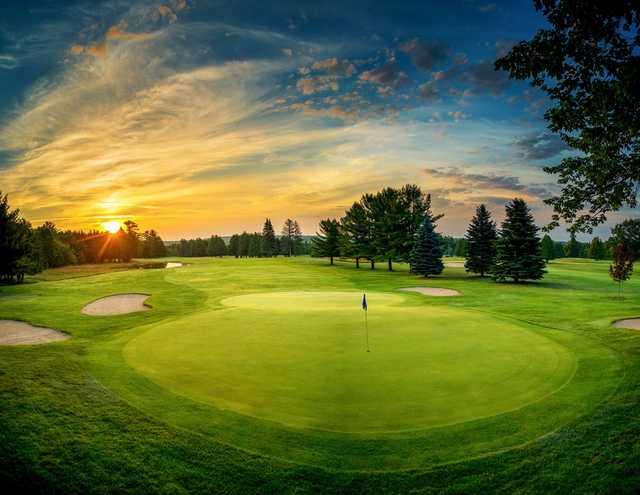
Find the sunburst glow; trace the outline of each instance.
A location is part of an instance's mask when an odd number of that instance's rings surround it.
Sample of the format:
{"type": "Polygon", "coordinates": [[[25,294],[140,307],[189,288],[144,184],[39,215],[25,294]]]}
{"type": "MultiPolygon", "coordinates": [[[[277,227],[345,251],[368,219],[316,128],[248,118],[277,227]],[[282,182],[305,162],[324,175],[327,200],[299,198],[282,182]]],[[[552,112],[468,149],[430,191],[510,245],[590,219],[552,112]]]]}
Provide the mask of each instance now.
{"type": "Polygon", "coordinates": [[[121,226],[121,222],[115,221],[109,221],[107,222],[103,222],[102,224],[102,228],[108,232],[112,234],[114,234],[120,230],[121,226]]]}

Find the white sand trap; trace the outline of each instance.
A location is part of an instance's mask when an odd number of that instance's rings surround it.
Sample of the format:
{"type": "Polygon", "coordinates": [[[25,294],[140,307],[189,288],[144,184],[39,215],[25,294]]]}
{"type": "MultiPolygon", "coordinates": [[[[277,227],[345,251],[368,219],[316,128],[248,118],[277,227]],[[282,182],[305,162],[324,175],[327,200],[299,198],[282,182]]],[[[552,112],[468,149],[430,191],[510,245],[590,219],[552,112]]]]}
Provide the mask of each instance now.
{"type": "Polygon", "coordinates": [[[177,262],[167,262],[165,268],[169,269],[181,267],[183,266],[183,263],[177,262]]]}
{"type": "Polygon", "coordinates": [[[637,330],[640,330],[640,318],[634,318],[632,319],[626,319],[615,321],[613,324],[614,327],[621,328],[637,330]]]}
{"type": "Polygon", "coordinates": [[[69,335],[55,330],[43,327],[37,327],[21,321],[9,320],[0,320],[0,345],[19,345],[42,344],[55,341],[65,340],[69,338],[69,335]]]}
{"type": "Polygon", "coordinates": [[[444,266],[450,268],[463,268],[465,267],[465,263],[462,261],[451,261],[447,262],[444,262],[444,266]]]}
{"type": "Polygon", "coordinates": [[[120,315],[135,312],[146,311],[151,308],[144,302],[151,296],[148,294],[128,293],[130,294],[120,294],[104,297],[96,300],[88,304],[82,309],[82,313],[86,315],[95,316],[120,315]]]}
{"type": "Polygon", "coordinates": [[[451,289],[430,287],[413,287],[409,288],[403,288],[399,290],[412,292],[416,292],[424,295],[436,297],[447,297],[460,296],[462,295],[459,291],[451,289]]]}

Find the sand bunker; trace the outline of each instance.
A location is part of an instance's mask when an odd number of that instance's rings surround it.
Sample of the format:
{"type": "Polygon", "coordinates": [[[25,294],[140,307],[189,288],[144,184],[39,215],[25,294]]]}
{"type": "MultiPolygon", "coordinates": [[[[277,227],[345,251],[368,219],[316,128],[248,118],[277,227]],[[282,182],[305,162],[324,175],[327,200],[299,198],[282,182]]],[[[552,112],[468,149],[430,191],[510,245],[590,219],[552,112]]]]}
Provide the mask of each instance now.
{"type": "Polygon", "coordinates": [[[424,295],[436,297],[444,297],[461,296],[462,294],[458,291],[451,289],[440,288],[430,287],[413,287],[409,288],[403,288],[399,290],[412,292],[416,292],[424,295]]]}
{"type": "Polygon", "coordinates": [[[21,321],[9,320],[0,320],[0,345],[18,345],[43,344],[48,342],[64,340],[69,338],[69,335],[52,329],[34,326],[21,321]]]}
{"type": "Polygon", "coordinates": [[[463,268],[465,267],[465,263],[462,261],[447,261],[449,262],[444,262],[444,266],[450,268],[463,268]]]}
{"type": "Polygon", "coordinates": [[[151,307],[145,304],[146,299],[151,296],[148,294],[143,294],[132,293],[128,294],[120,294],[108,296],[96,300],[86,305],[82,310],[82,314],[94,316],[119,315],[149,310],[151,307]]]}
{"type": "Polygon", "coordinates": [[[626,319],[615,321],[613,324],[614,327],[621,328],[637,330],[640,330],[640,318],[634,318],[632,319],[626,319]]]}
{"type": "Polygon", "coordinates": [[[181,267],[183,266],[183,263],[177,262],[167,262],[165,268],[169,269],[181,267]]]}

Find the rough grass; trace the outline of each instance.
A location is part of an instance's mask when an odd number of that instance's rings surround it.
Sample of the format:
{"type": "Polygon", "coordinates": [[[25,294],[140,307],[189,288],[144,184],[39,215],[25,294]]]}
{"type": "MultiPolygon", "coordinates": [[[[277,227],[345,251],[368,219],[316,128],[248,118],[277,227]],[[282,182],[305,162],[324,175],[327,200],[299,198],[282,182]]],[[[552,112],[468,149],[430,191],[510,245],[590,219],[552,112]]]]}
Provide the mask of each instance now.
{"type": "Polygon", "coordinates": [[[286,289],[393,291],[397,288],[425,283],[403,272],[356,270],[346,263],[332,268],[317,260],[222,260],[196,262],[178,270],[139,270],[0,288],[0,317],[21,319],[70,332],[75,337],[68,342],[0,350],[0,480],[8,492],[112,493],[125,491],[143,493],[353,492],[502,493],[634,493],[640,484],[640,334],[610,327],[612,319],[640,315],[640,283],[626,283],[624,301],[615,300],[617,287],[608,280],[606,263],[552,263],[544,283],[505,286],[466,276],[463,269],[448,268],[436,285],[462,291],[465,297],[431,300],[417,294],[408,296],[415,307],[459,309],[481,313],[576,343],[577,347],[569,346],[580,361],[576,376],[582,385],[555,403],[545,403],[525,421],[534,431],[545,417],[559,418],[561,424],[553,432],[498,453],[472,452],[483,436],[497,445],[508,435],[517,435],[523,419],[496,423],[468,422],[440,437],[350,442],[323,432],[302,437],[299,430],[273,425],[244,423],[233,413],[202,422],[211,406],[189,404],[185,420],[174,395],[131,369],[120,352],[131,337],[153,327],[222,308],[220,301],[228,296],[286,289]],[[153,312],[97,319],[79,314],[85,301],[125,289],[152,293],[153,312]],[[352,462],[385,451],[400,458],[415,457],[426,467],[394,472],[343,471],[341,457],[352,462]],[[291,450],[299,449],[313,465],[313,453],[319,445],[322,459],[335,458],[333,468],[313,467],[249,452],[248,446],[262,442],[278,448],[290,441],[291,450]],[[437,455],[470,439],[474,442],[449,454],[453,460],[468,451],[464,461],[439,465],[437,455]]]}

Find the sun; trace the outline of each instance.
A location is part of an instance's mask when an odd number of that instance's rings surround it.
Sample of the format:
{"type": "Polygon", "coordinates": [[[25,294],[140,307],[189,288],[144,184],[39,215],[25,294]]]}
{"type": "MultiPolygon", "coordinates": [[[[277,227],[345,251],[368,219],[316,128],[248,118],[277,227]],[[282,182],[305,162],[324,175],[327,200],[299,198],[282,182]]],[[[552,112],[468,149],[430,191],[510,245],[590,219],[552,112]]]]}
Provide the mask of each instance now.
{"type": "Polygon", "coordinates": [[[107,221],[109,222],[104,222],[102,223],[102,227],[108,232],[112,234],[114,234],[118,232],[121,228],[121,222],[115,221],[107,221]]]}

